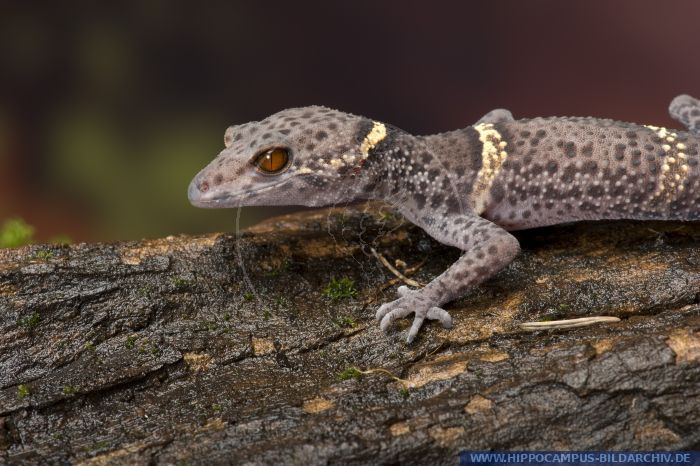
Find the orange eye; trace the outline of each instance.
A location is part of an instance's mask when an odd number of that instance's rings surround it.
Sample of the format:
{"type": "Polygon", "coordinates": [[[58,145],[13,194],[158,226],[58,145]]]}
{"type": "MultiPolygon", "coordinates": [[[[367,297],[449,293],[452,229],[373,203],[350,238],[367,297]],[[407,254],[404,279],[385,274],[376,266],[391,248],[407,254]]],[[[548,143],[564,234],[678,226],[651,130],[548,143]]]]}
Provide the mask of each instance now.
{"type": "Polygon", "coordinates": [[[273,148],[262,153],[255,159],[254,163],[258,169],[267,174],[277,174],[287,167],[289,160],[289,155],[287,150],[282,148],[273,148]]]}

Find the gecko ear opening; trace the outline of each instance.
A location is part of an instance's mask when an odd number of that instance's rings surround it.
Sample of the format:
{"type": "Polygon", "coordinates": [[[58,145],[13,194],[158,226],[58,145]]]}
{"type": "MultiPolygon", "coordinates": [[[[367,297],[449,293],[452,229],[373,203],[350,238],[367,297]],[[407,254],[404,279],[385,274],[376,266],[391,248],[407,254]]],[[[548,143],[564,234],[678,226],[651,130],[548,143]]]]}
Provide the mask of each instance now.
{"type": "Polygon", "coordinates": [[[229,126],[225,131],[224,138],[224,142],[225,148],[229,148],[232,145],[234,136],[234,131],[235,127],[233,126],[229,126]]]}
{"type": "Polygon", "coordinates": [[[259,171],[265,174],[278,174],[284,171],[289,165],[290,158],[288,149],[278,147],[276,148],[269,149],[261,153],[254,159],[253,163],[259,171]]]}

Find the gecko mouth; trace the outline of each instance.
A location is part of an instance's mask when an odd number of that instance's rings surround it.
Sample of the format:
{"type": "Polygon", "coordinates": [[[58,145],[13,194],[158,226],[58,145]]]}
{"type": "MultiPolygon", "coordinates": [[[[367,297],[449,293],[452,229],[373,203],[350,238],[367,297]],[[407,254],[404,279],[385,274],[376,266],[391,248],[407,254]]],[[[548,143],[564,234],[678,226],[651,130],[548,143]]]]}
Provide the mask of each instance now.
{"type": "Polygon", "coordinates": [[[202,193],[198,188],[194,179],[188,188],[188,199],[193,206],[203,208],[215,208],[238,207],[245,206],[245,201],[249,196],[273,189],[284,183],[282,182],[252,190],[235,193],[227,193],[223,192],[215,193],[202,193]]]}

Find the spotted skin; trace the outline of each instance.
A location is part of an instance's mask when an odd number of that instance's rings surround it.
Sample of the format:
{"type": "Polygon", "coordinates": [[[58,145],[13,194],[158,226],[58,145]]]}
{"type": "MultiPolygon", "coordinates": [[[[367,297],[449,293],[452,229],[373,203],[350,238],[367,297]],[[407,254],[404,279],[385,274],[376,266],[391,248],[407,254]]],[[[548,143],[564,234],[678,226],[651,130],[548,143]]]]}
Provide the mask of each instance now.
{"type": "Polygon", "coordinates": [[[188,196],[193,205],[201,207],[231,207],[261,205],[335,205],[361,200],[379,199],[394,205],[405,217],[440,242],[464,250],[463,256],[421,290],[398,289],[399,299],[382,305],[375,314],[385,332],[396,319],[415,314],[407,336],[408,343],[414,340],[425,319],[438,321],[447,328],[453,324],[450,315],[441,306],[459,297],[509,264],[519,251],[519,243],[508,231],[582,220],[615,219],[700,220],[700,102],[688,96],[678,96],[669,106],[670,115],[688,127],[689,132],[595,118],[539,118],[515,120],[508,110],[497,109],[486,114],[472,127],[429,136],[414,136],[385,123],[321,107],[287,109],[265,119],[228,128],[224,135],[225,149],[190,182],[188,196]],[[261,153],[279,147],[290,153],[288,165],[274,174],[261,172],[255,163],[261,153]]]}
{"type": "Polygon", "coordinates": [[[700,134],[700,102],[696,99],[687,95],[680,95],[674,98],[669,107],[669,112],[671,117],[682,123],[686,127],[695,134],[700,134]]]}
{"type": "Polygon", "coordinates": [[[505,109],[498,108],[491,111],[486,114],[480,119],[479,119],[475,125],[478,125],[484,123],[492,123],[509,122],[514,120],[511,112],[505,109]]]}

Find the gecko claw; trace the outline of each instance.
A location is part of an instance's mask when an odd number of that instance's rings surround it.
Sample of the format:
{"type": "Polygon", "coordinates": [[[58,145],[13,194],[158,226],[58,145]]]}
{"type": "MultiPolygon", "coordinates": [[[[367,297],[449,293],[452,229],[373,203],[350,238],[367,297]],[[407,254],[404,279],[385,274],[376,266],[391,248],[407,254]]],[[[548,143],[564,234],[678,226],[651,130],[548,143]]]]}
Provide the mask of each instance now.
{"type": "Polygon", "coordinates": [[[391,303],[386,303],[380,306],[377,311],[375,316],[376,320],[381,322],[386,315],[391,312],[394,306],[393,307],[393,302],[389,302],[391,303]]]}
{"type": "Polygon", "coordinates": [[[449,313],[440,307],[430,306],[426,299],[415,290],[411,290],[407,287],[403,286],[398,288],[398,293],[401,297],[394,301],[381,305],[376,314],[376,318],[380,321],[380,329],[386,333],[396,319],[404,318],[412,313],[416,313],[407,335],[407,343],[413,342],[423,324],[426,319],[439,321],[444,328],[452,328],[452,319],[449,313]]]}
{"type": "Polygon", "coordinates": [[[406,340],[408,344],[412,343],[421,327],[426,317],[420,315],[417,313],[414,319],[411,327],[408,332],[407,338],[406,340]]]}
{"type": "Polygon", "coordinates": [[[437,307],[433,307],[428,310],[427,317],[430,320],[438,320],[444,328],[452,328],[453,324],[453,321],[450,314],[442,308],[437,307]]]}

